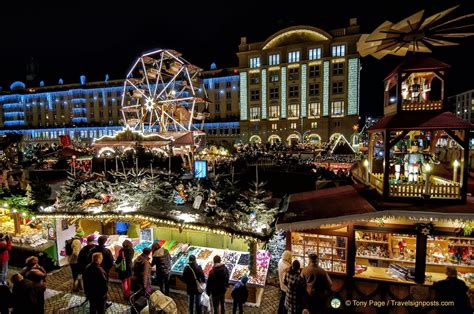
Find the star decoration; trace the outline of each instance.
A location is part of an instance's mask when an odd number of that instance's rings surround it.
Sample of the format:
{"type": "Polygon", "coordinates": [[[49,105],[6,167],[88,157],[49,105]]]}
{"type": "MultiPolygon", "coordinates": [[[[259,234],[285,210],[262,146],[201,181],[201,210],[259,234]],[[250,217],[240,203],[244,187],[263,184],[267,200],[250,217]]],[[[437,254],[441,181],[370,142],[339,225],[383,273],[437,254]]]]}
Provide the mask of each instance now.
{"type": "Polygon", "coordinates": [[[425,235],[428,235],[430,233],[430,229],[426,227],[424,227],[423,229],[422,227],[421,233],[425,235]]]}

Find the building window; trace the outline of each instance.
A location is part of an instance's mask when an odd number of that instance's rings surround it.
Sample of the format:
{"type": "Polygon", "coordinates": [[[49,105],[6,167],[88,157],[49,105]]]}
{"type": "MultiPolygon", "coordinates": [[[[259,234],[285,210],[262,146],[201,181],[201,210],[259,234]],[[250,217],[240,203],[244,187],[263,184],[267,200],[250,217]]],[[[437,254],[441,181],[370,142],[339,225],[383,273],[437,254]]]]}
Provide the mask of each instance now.
{"type": "Polygon", "coordinates": [[[269,77],[270,75],[270,82],[278,82],[279,80],[279,73],[276,71],[271,71],[269,77]]]}
{"type": "Polygon", "coordinates": [[[331,116],[335,117],[339,117],[344,116],[344,101],[333,101],[331,105],[331,116]]]}
{"type": "Polygon", "coordinates": [[[333,82],[332,89],[332,93],[335,94],[339,94],[343,93],[343,82],[341,81],[337,81],[339,82],[333,82]]]}
{"type": "Polygon", "coordinates": [[[316,129],[318,124],[317,122],[311,122],[311,128],[316,129]]]}
{"type": "Polygon", "coordinates": [[[276,88],[270,88],[270,92],[269,97],[271,99],[275,99],[279,98],[279,89],[278,87],[276,88]]]}
{"type": "Polygon", "coordinates": [[[258,74],[251,74],[250,76],[250,80],[251,84],[259,84],[260,82],[260,75],[258,74]]]}
{"type": "Polygon", "coordinates": [[[250,107],[250,111],[251,119],[256,120],[260,118],[260,108],[256,107],[252,107],[251,109],[250,107]]]}
{"type": "Polygon", "coordinates": [[[220,112],[220,105],[221,104],[217,103],[215,105],[215,110],[216,112],[220,112]]]}
{"type": "Polygon", "coordinates": [[[292,51],[288,53],[288,63],[292,63],[299,62],[300,60],[300,51],[292,51]]]}
{"type": "Polygon", "coordinates": [[[335,123],[334,121],[334,127],[340,127],[341,126],[341,122],[340,121],[336,121],[335,123]]]}
{"type": "Polygon", "coordinates": [[[319,96],[320,92],[320,84],[310,84],[309,87],[309,95],[312,96],[319,96]]]}
{"type": "Polygon", "coordinates": [[[332,46],[332,56],[335,57],[340,57],[345,56],[345,45],[334,45],[336,46],[332,46]]]}
{"type": "Polygon", "coordinates": [[[290,129],[296,129],[297,127],[297,123],[290,123],[290,129]]]}
{"type": "Polygon", "coordinates": [[[280,62],[280,54],[270,54],[268,57],[268,64],[271,65],[278,65],[280,62]]]}
{"type": "Polygon", "coordinates": [[[226,97],[227,99],[231,99],[231,92],[226,92],[226,97]]]}
{"type": "Polygon", "coordinates": [[[298,118],[299,116],[299,105],[297,104],[291,104],[290,106],[289,104],[288,118],[298,118]]]}
{"type": "Polygon", "coordinates": [[[219,84],[220,83],[216,82],[214,84],[214,89],[219,89],[219,84]]]}
{"type": "Polygon", "coordinates": [[[344,62],[335,62],[337,63],[333,63],[333,75],[343,75],[344,73],[344,62]]]}
{"type": "Polygon", "coordinates": [[[294,86],[289,86],[289,97],[299,97],[299,86],[297,85],[292,85],[294,86]]]}
{"type": "Polygon", "coordinates": [[[299,78],[299,68],[295,67],[297,68],[290,68],[288,72],[289,73],[288,78],[290,80],[298,80],[299,78]]]}
{"type": "Polygon", "coordinates": [[[309,78],[315,78],[320,76],[320,66],[318,65],[314,65],[309,67],[309,78]]]}
{"type": "Polygon", "coordinates": [[[231,103],[227,103],[226,106],[227,111],[231,111],[232,109],[232,104],[231,103]]]}
{"type": "Polygon", "coordinates": [[[260,67],[260,57],[254,57],[250,58],[249,62],[250,64],[250,68],[256,68],[260,67]]]}
{"type": "Polygon", "coordinates": [[[321,116],[320,115],[320,103],[309,103],[309,117],[313,118],[321,116]]]}
{"type": "Polygon", "coordinates": [[[251,90],[251,100],[254,101],[258,101],[260,98],[260,90],[251,90]]]}
{"type": "Polygon", "coordinates": [[[232,82],[228,81],[226,83],[226,88],[231,88],[231,83],[232,82]]]}
{"type": "Polygon", "coordinates": [[[270,106],[269,109],[269,118],[274,119],[279,118],[279,106],[270,106]]]}
{"type": "Polygon", "coordinates": [[[273,129],[271,130],[277,130],[277,124],[275,123],[273,123],[271,128],[273,129]]]}
{"type": "Polygon", "coordinates": [[[321,48],[313,48],[308,50],[308,59],[311,60],[316,60],[321,58],[321,48]]]}

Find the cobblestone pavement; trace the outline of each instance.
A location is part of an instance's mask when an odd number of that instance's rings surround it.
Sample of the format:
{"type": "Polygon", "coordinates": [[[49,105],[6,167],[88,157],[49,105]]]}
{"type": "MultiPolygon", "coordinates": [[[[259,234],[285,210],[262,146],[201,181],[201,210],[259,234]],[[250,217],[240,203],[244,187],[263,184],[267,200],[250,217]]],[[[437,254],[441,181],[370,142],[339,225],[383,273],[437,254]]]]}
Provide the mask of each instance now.
{"type": "MultiPolygon", "coordinates": [[[[80,306],[86,300],[83,292],[71,292],[72,288],[72,277],[69,267],[64,267],[48,274],[47,283],[47,290],[45,294],[45,313],[51,314],[62,313],[73,314],[88,313],[88,304],[86,303],[80,306]]],[[[244,306],[244,314],[271,313],[277,313],[279,298],[279,289],[272,286],[266,286],[260,307],[244,306]]],[[[112,306],[108,308],[107,313],[130,313],[130,307],[127,301],[123,297],[120,283],[114,282],[109,282],[108,300],[113,302],[112,306]]],[[[179,314],[183,314],[187,313],[187,295],[183,292],[172,292],[171,296],[177,304],[179,314]]],[[[232,304],[226,303],[226,313],[232,313],[232,304]]],[[[9,277],[19,270],[17,269],[9,269],[9,277]]]]}

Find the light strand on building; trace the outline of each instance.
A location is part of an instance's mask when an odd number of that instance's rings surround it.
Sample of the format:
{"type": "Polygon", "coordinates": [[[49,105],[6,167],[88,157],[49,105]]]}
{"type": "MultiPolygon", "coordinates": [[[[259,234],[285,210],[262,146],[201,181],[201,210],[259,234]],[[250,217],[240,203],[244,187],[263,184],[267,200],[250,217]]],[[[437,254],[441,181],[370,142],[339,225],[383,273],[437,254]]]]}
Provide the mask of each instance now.
{"type": "Polygon", "coordinates": [[[282,67],[281,70],[281,116],[282,118],[286,118],[286,84],[287,79],[286,75],[287,71],[286,67],[282,67]]]}
{"type": "Polygon", "coordinates": [[[359,72],[359,58],[351,58],[348,62],[348,115],[357,115],[359,111],[359,81],[360,77],[359,72]]]}
{"type": "Polygon", "coordinates": [[[240,75],[240,120],[248,120],[248,108],[247,89],[247,73],[245,72],[241,72],[240,75]]]}
{"type": "Polygon", "coordinates": [[[329,61],[324,61],[323,66],[323,116],[328,116],[329,114],[329,61]]]}
{"type": "Polygon", "coordinates": [[[262,102],[261,106],[262,110],[261,115],[262,113],[262,119],[267,119],[267,71],[266,69],[262,69],[261,76],[262,86],[261,84],[262,102]]]}
{"type": "Polygon", "coordinates": [[[301,107],[300,111],[301,113],[301,117],[303,118],[307,116],[307,65],[303,64],[301,68],[301,107]]]}

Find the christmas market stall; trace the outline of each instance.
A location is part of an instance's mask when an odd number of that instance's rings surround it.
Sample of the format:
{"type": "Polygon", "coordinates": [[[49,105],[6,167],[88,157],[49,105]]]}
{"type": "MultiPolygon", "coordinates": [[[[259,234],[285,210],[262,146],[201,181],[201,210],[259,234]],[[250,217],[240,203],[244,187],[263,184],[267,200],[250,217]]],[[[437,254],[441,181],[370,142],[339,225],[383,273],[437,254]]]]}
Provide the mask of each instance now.
{"type": "Polygon", "coordinates": [[[428,299],[434,295],[432,288],[433,283],[446,278],[445,272],[448,265],[456,267],[460,279],[464,280],[469,287],[474,288],[474,236],[472,227],[474,220],[474,198],[468,196],[466,204],[453,204],[449,205],[432,203],[421,205],[402,205],[394,203],[379,203],[373,206],[366,200],[373,198],[376,192],[361,185],[353,185],[290,195],[284,206],[285,216],[278,222],[276,228],[286,230],[287,249],[291,250],[294,259],[298,259],[303,265],[308,265],[308,254],[315,253],[319,256],[319,265],[328,271],[334,283],[332,288],[336,297],[349,300],[355,299],[362,300],[376,299],[413,300],[428,299]]]}
{"type": "MultiPolygon", "coordinates": [[[[177,289],[186,289],[180,278],[190,255],[195,255],[207,276],[213,264],[212,260],[215,255],[220,255],[229,270],[231,283],[235,283],[245,274],[249,276],[249,302],[259,304],[266,281],[271,255],[264,246],[273,233],[275,217],[279,208],[262,189],[263,183],[254,182],[249,191],[241,191],[232,180],[220,179],[218,175],[212,179],[185,179],[162,173],[154,173],[134,168],[124,172],[109,171],[107,178],[97,173],[88,174],[78,173],[69,177],[54,205],[43,209],[36,217],[41,220],[65,221],[84,230],[85,236],[94,234],[96,239],[102,234],[109,235],[106,245],[116,256],[124,239],[130,239],[134,245],[136,257],[146,247],[151,247],[153,243],[158,243],[169,251],[172,257],[171,277],[171,287],[177,289]]],[[[111,273],[112,279],[116,275],[111,273]]]]}

